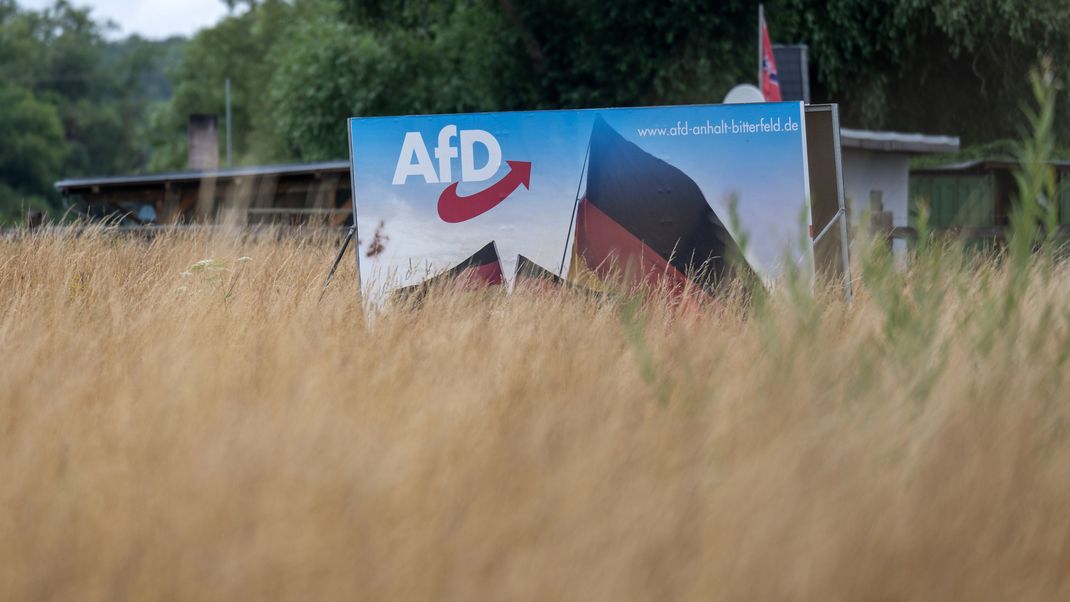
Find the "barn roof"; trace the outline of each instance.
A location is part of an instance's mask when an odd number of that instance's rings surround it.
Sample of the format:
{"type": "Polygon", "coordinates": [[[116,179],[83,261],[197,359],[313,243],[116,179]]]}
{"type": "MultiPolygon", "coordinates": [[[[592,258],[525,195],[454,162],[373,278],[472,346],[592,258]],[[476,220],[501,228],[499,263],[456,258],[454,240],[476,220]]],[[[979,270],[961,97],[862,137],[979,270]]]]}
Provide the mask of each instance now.
{"type": "Polygon", "coordinates": [[[65,179],[53,184],[58,192],[65,193],[78,189],[97,187],[110,187],[143,186],[149,184],[160,184],[190,182],[196,182],[206,179],[229,179],[253,176],[257,177],[270,176],[290,176],[311,175],[327,172],[349,172],[349,162],[345,160],[338,160],[312,163],[268,165],[226,168],[215,170],[198,170],[151,174],[118,176],[106,176],[65,179]]]}
{"type": "Polygon", "coordinates": [[[889,131],[875,131],[841,128],[841,145],[845,148],[853,148],[889,152],[896,152],[912,154],[954,152],[960,149],[960,139],[954,136],[930,135],[889,131]]]}

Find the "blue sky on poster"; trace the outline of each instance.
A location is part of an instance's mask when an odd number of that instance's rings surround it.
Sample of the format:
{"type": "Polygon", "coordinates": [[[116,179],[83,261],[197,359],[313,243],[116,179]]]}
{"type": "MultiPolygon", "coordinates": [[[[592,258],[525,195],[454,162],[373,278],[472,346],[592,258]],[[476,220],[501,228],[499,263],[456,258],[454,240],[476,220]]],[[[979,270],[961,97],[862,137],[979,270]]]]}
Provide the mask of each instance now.
{"type": "MultiPolygon", "coordinates": [[[[362,256],[361,269],[363,283],[382,286],[386,280],[408,285],[458,262],[494,239],[507,275],[511,276],[518,253],[555,272],[568,245],[568,232],[577,191],[584,192],[581,177],[591,127],[596,116],[601,115],[611,127],[644,150],[682,170],[698,184],[713,209],[727,226],[729,221],[728,203],[733,194],[738,197],[741,220],[750,237],[749,260],[770,280],[780,276],[786,254],[798,256],[799,221],[806,203],[805,149],[800,102],[757,105],[718,105],[630,109],[530,112],[361,119],[352,121],[359,236],[366,247],[380,220],[389,239],[385,252],[373,261],[362,256]],[[446,224],[437,215],[437,200],[447,183],[428,183],[419,176],[410,176],[402,186],[392,182],[406,132],[421,132],[433,165],[439,165],[434,155],[440,130],[446,125],[490,131],[502,148],[502,168],[487,181],[459,184],[460,195],[478,192],[506,174],[506,160],[533,161],[530,189],[520,188],[495,209],[461,224],[446,224]],[[772,122],[800,124],[797,130],[776,132],[695,133],[709,125],[731,125],[732,120],[751,123],[772,122]],[[672,128],[687,123],[687,134],[672,135],[672,128]]],[[[453,180],[458,179],[459,159],[453,159],[453,180]]],[[[479,166],[486,161],[485,152],[474,161],[479,166]]]]}
{"type": "MultiPolygon", "coordinates": [[[[227,14],[227,6],[220,0],[72,0],[73,6],[90,8],[95,19],[113,21],[118,26],[117,30],[108,33],[108,39],[117,39],[133,34],[152,39],[161,39],[175,35],[190,36],[198,30],[216,23],[227,14]]],[[[20,6],[37,10],[51,6],[55,0],[16,0],[20,6]]]]}

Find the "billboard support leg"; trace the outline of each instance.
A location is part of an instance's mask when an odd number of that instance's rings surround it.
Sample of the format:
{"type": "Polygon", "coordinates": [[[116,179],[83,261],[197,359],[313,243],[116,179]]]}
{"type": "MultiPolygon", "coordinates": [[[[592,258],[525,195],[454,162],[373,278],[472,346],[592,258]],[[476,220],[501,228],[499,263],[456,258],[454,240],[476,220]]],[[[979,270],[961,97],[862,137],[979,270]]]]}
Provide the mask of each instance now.
{"type": "Polygon", "coordinates": [[[844,199],[842,194],[839,199],[840,206],[838,214],[840,225],[841,257],[843,265],[844,279],[844,290],[846,301],[848,306],[852,306],[853,296],[853,288],[850,267],[848,229],[846,211],[844,204],[844,199]]]}
{"type": "Polygon", "coordinates": [[[844,272],[844,290],[847,303],[851,305],[853,298],[853,293],[850,272],[849,253],[847,237],[847,228],[846,211],[841,199],[839,209],[833,217],[812,240],[815,245],[838,223],[840,231],[841,241],[841,256],[844,272]]]}
{"type": "Polygon", "coordinates": [[[845,299],[849,308],[852,304],[853,298],[853,289],[850,266],[848,230],[848,223],[844,191],[842,167],[842,145],[840,139],[840,129],[838,105],[832,105],[831,115],[834,144],[838,212],[840,227],[841,259],[843,268],[844,288],[845,299]]]}
{"type": "Polygon", "coordinates": [[[844,216],[845,212],[843,208],[840,208],[834,216],[813,239],[813,243],[817,244],[838,221],[844,216]]]}
{"type": "Polygon", "coordinates": [[[320,299],[321,301],[340,263],[344,256],[349,245],[353,239],[355,234],[356,227],[355,225],[348,228],[340,249],[327,275],[321,291],[320,299]]]}

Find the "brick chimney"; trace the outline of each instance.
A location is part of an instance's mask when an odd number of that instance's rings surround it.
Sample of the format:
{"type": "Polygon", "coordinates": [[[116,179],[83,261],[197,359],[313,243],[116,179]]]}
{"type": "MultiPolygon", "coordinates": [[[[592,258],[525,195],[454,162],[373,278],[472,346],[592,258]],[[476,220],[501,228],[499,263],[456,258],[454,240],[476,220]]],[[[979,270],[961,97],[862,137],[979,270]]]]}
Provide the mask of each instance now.
{"type": "Polygon", "coordinates": [[[202,170],[206,171],[217,170],[219,165],[218,118],[213,114],[190,114],[188,120],[188,168],[192,170],[202,170]]]}

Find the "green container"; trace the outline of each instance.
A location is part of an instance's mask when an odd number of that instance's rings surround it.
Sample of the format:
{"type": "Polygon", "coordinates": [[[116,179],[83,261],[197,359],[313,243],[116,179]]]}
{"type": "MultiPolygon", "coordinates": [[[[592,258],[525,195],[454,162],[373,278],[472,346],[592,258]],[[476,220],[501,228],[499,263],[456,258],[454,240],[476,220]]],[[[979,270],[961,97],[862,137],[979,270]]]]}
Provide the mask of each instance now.
{"type": "Polygon", "coordinates": [[[995,179],[991,174],[983,175],[959,175],[926,174],[922,175],[912,175],[910,187],[910,222],[912,226],[917,226],[917,217],[922,203],[928,204],[929,212],[929,229],[942,229],[954,227],[986,227],[995,225],[995,212],[996,198],[995,179]]]}

